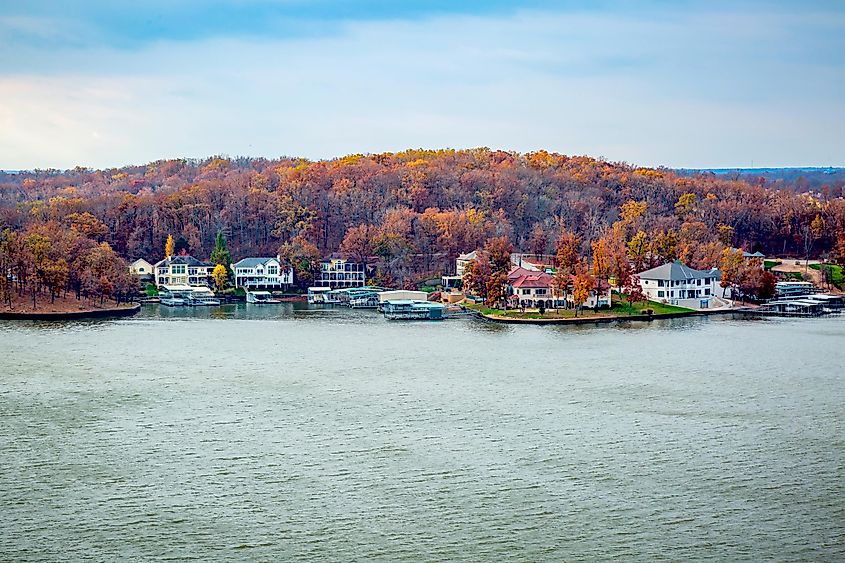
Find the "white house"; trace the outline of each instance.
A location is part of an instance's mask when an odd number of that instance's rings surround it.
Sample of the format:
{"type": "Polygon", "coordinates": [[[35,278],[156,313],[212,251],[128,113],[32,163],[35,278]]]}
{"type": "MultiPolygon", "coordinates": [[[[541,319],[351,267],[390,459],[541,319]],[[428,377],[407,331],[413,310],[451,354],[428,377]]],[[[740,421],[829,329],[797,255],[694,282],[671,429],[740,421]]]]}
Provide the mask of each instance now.
{"type": "Polygon", "coordinates": [[[594,285],[590,290],[584,303],[576,304],[574,300],[574,289],[575,275],[569,275],[566,287],[561,290],[554,287],[554,276],[544,271],[537,271],[528,269],[523,266],[514,266],[508,274],[508,283],[511,300],[524,307],[537,307],[541,304],[546,308],[572,308],[578,305],[588,308],[608,308],[612,307],[610,286],[605,280],[596,280],[594,285]]]}
{"type": "Polygon", "coordinates": [[[555,305],[552,284],[553,277],[548,273],[530,270],[522,267],[513,267],[508,275],[508,285],[512,300],[517,302],[519,306],[533,308],[541,306],[551,308],[555,305]]]}
{"type": "Polygon", "coordinates": [[[362,263],[351,262],[341,258],[329,258],[321,261],[321,268],[319,276],[315,281],[315,287],[329,287],[333,289],[356,287],[360,287],[366,285],[366,265],[362,263]]]}
{"type": "Polygon", "coordinates": [[[210,277],[215,264],[201,261],[189,256],[171,256],[155,264],[155,282],[157,286],[170,285],[209,286],[210,277]]]}
{"type": "Polygon", "coordinates": [[[720,285],[721,273],[718,269],[704,270],[697,270],[690,268],[679,261],[674,261],[651,269],[638,274],[640,286],[649,300],[692,308],[708,308],[710,299],[722,294],[720,285]]]}
{"type": "Polygon", "coordinates": [[[443,275],[441,278],[442,285],[447,288],[458,287],[462,281],[466,266],[471,261],[477,259],[477,251],[471,251],[473,252],[459,254],[455,262],[455,275],[443,275]]]}
{"type": "Polygon", "coordinates": [[[280,258],[276,257],[251,257],[245,258],[231,265],[231,269],[233,273],[235,287],[242,287],[246,289],[284,289],[293,284],[293,269],[282,264],[280,258]]]}
{"type": "Polygon", "coordinates": [[[129,264],[129,269],[130,273],[139,276],[154,276],[155,271],[153,265],[147,261],[143,259],[138,259],[129,264]]]}

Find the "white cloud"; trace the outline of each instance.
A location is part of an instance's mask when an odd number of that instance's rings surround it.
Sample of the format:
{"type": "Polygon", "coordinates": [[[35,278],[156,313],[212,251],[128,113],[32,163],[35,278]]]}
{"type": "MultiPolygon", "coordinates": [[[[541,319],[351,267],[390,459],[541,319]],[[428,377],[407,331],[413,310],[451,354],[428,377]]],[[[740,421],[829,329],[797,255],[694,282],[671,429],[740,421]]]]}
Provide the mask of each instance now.
{"type": "Polygon", "coordinates": [[[317,158],[356,152],[396,150],[408,147],[484,146],[522,150],[541,148],[653,165],[694,166],[779,165],[844,164],[845,143],[837,133],[845,124],[838,87],[844,82],[838,67],[805,57],[781,61],[775,55],[783,40],[797,33],[785,19],[740,20],[749,32],[738,35],[734,25],[721,30],[711,16],[694,15],[661,21],[620,19],[605,15],[521,13],[511,17],[443,17],[418,21],[348,23],[339,36],[290,40],[217,39],[191,42],[160,42],[138,50],[87,49],[61,53],[49,75],[22,73],[0,77],[0,168],[110,166],[177,156],[203,156],[219,153],[261,156],[302,155],[317,158]]]}

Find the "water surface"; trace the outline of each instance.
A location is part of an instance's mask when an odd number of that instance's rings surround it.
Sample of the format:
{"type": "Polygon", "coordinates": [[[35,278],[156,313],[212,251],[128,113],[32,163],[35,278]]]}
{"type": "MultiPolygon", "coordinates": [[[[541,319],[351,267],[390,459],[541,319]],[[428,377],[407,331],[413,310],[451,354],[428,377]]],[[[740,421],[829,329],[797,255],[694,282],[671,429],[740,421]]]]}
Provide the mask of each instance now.
{"type": "Polygon", "coordinates": [[[509,326],[476,321],[388,322],[373,312],[285,305],[183,310],[147,306],[139,316],[122,320],[59,323],[0,322],[0,559],[408,560],[642,560],[667,559],[842,560],[845,551],[845,319],[755,321],[713,318],[611,326],[565,327],[509,326]]]}

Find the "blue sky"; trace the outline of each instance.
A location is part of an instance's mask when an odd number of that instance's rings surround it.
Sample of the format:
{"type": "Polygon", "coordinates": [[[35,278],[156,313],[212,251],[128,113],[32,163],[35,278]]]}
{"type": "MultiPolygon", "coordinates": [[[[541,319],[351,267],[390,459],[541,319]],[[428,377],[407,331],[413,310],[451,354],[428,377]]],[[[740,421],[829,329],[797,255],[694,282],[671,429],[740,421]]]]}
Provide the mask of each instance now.
{"type": "Polygon", "coordinates": [[[198,157],[216,154],[324,158],[355,152],[375,152],[416,147],[487,147],[527,151],[539,148],[654,166],[711,167],[845,165],[845,2],[638,1],[558,2],[443,1],[157,0],[151,2],[0,0],[0,169],[88,166],[107,167],[173,157],[198,157]]]}

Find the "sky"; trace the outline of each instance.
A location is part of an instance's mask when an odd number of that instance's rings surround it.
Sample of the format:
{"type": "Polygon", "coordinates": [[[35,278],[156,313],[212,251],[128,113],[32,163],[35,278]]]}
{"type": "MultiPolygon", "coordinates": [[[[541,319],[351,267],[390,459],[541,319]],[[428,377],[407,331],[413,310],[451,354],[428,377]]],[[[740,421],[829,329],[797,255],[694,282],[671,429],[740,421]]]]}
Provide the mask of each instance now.
{"type": "Polygon", "coordinates": [[[163,0],[120,2],[112,0],[0,0],[0,169],[114,167],[171,158],[219,155],[265,157],[300,156],[314,159],[415,148],[490,148],[523,151],[541,149],[643,165],[693,168],[845,165],[845,2],[813,0],[788,2],[656,0],[539,1],[163,0]]]}

